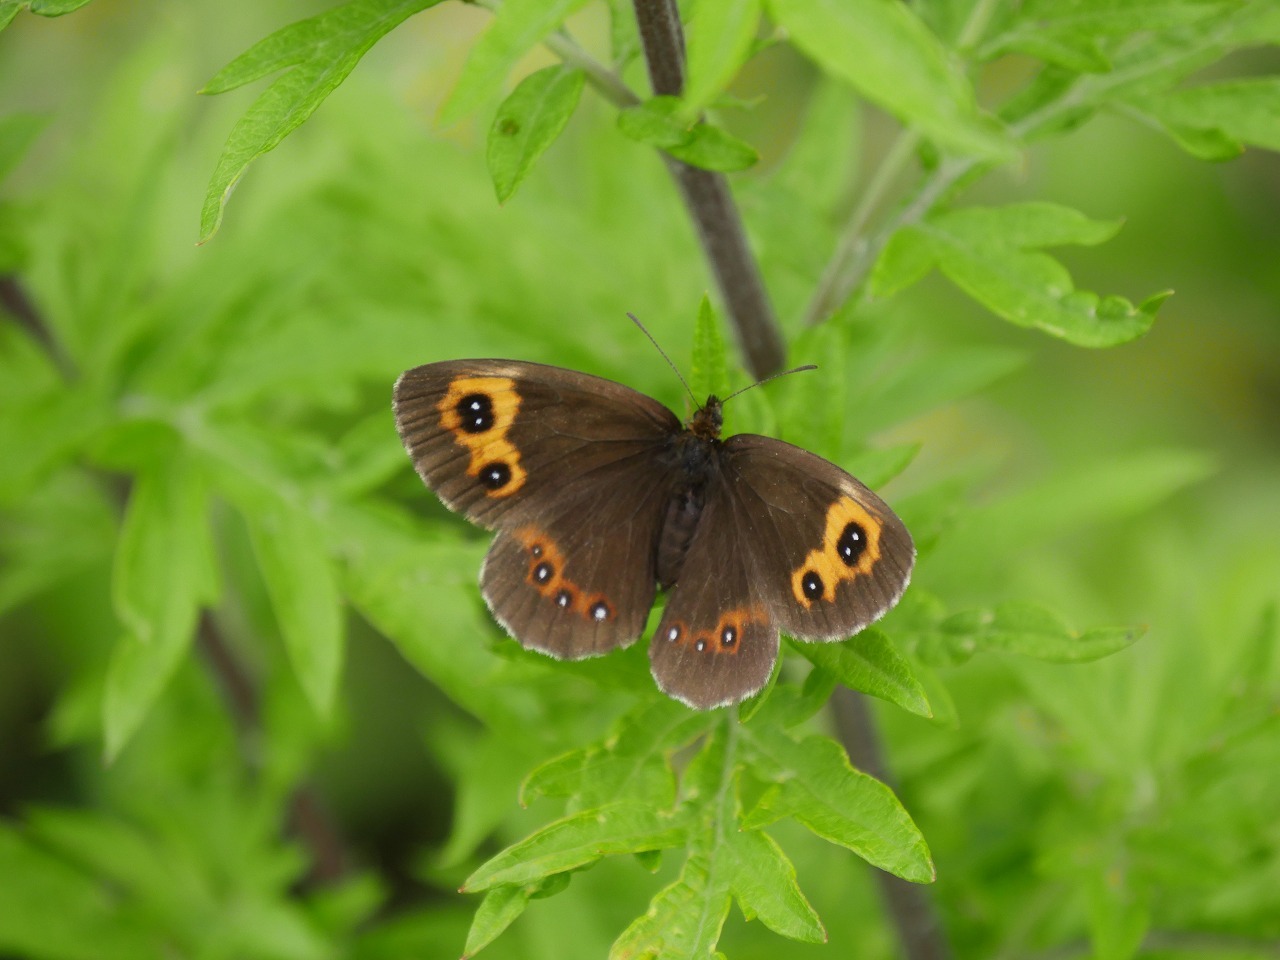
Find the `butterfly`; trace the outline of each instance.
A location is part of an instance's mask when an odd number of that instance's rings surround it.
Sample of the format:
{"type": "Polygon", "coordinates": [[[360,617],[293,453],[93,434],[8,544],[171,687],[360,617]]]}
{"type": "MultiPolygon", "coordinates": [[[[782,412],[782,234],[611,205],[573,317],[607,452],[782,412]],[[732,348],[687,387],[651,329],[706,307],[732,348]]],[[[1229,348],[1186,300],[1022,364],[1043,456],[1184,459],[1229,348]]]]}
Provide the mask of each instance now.
{"type": "Polygon", "coordinates": [[[494,618],[520,644],[559,659],[581,659],[628,646],[641,636],[659,588],[668,592],[666,604],[648,652],[658,688],[692,708],[708,709],[737,702],[763,689],[778,657],[780,631],[802,640],[841,641],[893,608],[909,582],[916,551],[907,529],[885,502],[843,469],[802,448],[764,436],[741,434],[721,439],[722,402],[713,395],[684,423],[661,402],[608,379],[532,362],[479,358],[432,363],[406,371],[393,388],[396,427],[419,475],[448,508],[497,533],[480,570],[481,592],[494,618]]]}

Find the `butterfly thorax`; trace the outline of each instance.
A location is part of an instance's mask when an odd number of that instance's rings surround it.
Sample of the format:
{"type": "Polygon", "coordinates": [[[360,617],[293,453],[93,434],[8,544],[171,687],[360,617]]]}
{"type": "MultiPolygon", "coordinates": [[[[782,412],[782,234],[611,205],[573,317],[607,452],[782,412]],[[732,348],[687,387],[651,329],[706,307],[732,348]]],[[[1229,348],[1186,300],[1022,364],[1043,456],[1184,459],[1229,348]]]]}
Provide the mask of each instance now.
{"type": "Polygon", "coordinates": [[[699,408],[680,432],[673,437],[677,482],[672,491],[658,543],[657,570],[659,583],[667,589],[677,581],[705,504],[707,484],[717,467],[717,451],[722,423],[722,403],[712,395],[704,406],[699,408]]]}

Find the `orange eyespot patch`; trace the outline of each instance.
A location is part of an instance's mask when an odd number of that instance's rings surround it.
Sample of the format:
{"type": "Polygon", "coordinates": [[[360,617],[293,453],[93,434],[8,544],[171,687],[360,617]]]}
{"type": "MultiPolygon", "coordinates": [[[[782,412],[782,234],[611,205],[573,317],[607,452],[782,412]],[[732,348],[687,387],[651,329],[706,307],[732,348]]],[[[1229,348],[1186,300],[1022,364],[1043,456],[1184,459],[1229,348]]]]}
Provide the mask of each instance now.
{"type": "Polygon", "coordinates": [[[503,377],[458,377],[451,382],[444,396],[437,405],[441,427],[450,433],[457,443],[468,449],[469,463],[465,474],[476,479],[485,488],[487,497],[507,497],[524,486],[527,474],[520,461],[520,452],[506,439],[520,405],[520,396],[512,379],[503,377]]]}
{"type": "Polygon", "coordinates": [[[705,651],[735,655],[741,650],[743,638],[751,624],[768,625],[768,617],[764,608],[758,605],[748,607],[731,609],[722,614],[713,630],[708,632],[690,632],[685,623],[678,621],[669,624],[660,631],[654,641],[687,645],[700,653],[705,651]]]}
{"type": "Polygon", "coordinates": [[[529,563],[527,580],[540,594],[561,608],[597,622],[612,620],[616,617],[616,610],[603,594],[587,594],[576,584],[564,576],[564,557],[562,552],[545,533],[530,525],[522,527],[515,532],[515,537],[524,546],[529,563]]]}
{"type": "Polygon", "coordinates": [[[809,552],[802,563],[792,571],[792,594],[805,609],[809,609],[815,600],[834,601],[839,582],[869,574],[879,558],[881,523],[854,499],[845,495],[828,508],[821,547],[809,552]]]}

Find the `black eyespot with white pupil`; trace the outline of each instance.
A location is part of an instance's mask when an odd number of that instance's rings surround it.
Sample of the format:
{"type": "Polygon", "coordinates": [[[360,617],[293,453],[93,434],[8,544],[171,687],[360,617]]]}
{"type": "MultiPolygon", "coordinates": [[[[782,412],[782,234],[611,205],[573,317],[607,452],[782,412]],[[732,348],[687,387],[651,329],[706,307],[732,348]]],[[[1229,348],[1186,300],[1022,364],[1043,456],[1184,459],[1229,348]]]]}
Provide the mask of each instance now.
{"type": "Polygon", "coordinates": [[[867,540],[865,531],[861,525],[855,522],[849,522],[844,528],[837,542],[837,552],[845,564],[852,567],[856,565],[866,548],[867,540]]]}
{"type": "Polygon", "coordinates": [[[706,649],[707,645],[707,641],[703,638],[698,638],[694,645],[696,651],[702,652],[706,649]]]}
{"type": "Polygon", "coordinates": [[[509,483],[512,475],[510,467],[505,463],[498,461],[483,465],[478,472],[480,482],[491,491],[499,490],[509,483]]]}
{"type": "Polygon", "coordinates": [[[544,551],[543,547],[539,544],[534,543],[530,548],[530,552],[535,559],[539,558],[543,555],[544,551]]]}
{"type": "Polygon", "coordinates": [[[572,603],[572,594],[567,590],[562,589],[555,595],[555,603],[562,608],[567,608],[572,603]]]}
{"type": "Polygon", "coordinates": [[[726,626],[721,633],[721,645],[725,647],[731,647],[736,643],[737,637],[737,631],[735,627],[731,626],[726,626]]]}
{"type": "Polygon", "coordinates": [[[456,405],[454,410],[459,418],[461,427],[465,432],[473,434],[483,433],[491,429],[495,422],[492,399],[487,395],[479,393],[465,395],[456,405]]]}
{"type": "Polygon", "coordinates": [[[671,626],[667,632],[666,636],[667,642],[674,642],[679,639],[680,633],[680,626],[671,626]]]}
{"type": "Polygon", "coordinates": [[[805,597],[811,600],[816,599],[822,596],[824,592],[824,585],[822,579],[817,572],[810,570],[803,575],[801,584],[805,597]]]}
{"type": "Polygon", "coordinates": [[[533,570],[533,577],[537,583],[545,583],[550,580],[554,573],[554,568],[550,563],[543,561],[535,566],[533,570]]]}
{"type": "Polygon", "coordinates": [[[598,601],[591,605],[589,610],[590,616],[597,621],[602,621],[608,618],[610,614],[610,609],[607,604],[602,601],[598,601]]]}

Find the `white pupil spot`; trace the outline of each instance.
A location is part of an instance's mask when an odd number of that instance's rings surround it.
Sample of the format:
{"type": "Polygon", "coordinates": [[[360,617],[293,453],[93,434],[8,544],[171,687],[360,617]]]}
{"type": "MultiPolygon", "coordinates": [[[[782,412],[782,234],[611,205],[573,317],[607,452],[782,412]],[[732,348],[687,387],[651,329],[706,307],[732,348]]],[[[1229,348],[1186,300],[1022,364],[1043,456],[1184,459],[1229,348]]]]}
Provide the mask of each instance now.
{"type": "Polygon", "coordinates": [[[668,637],[668,641],[674,641],[678,638],[679,634],[679,628],[674,626],[669,629],[667,637],[668,637]]]}
{"type": "Polygon", "coordinates": [[[600,621],[604,620],[607,615],[607,608],[602,604],[596,604],[592,609],[592,615],[595,620],[600,621]]]}

